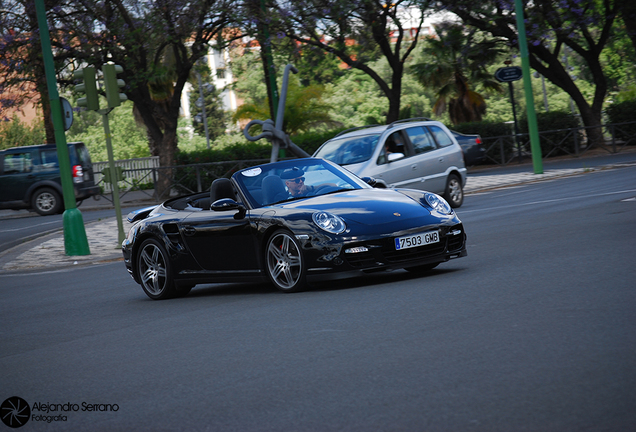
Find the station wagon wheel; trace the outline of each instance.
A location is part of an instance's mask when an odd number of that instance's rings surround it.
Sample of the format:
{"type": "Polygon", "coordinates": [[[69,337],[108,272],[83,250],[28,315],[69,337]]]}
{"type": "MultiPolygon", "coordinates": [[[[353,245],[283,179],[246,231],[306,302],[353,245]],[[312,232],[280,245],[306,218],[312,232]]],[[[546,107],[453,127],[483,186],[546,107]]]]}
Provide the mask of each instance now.
{"type": "Polygon", "coordinates": [[[157,300],[170,298],[175,296],[176,292],[174,283],[172,279],[171,268],[168,255],[163,245],[155,239],[147,239],[141,244],[137,258],[137,270],[142,288],[147,295],[151,298],[157,300]]]}
{"type": "Polygon", "coordinates": [[[444,197],[453,208],[457,208],[461,206],[463,202],[464,196],[462,184],[460,178],[455,174],[450,174],[448,178],[445,192],[444,197]]]}
{"type": "Polygon", "coordinates": [[[32,208],[39,214],[44,216],[58,213],[62,208],[62,201],[58,192],[51,188],[46,187],[37,190],[32,197],[32,208]]]}
{"type": "Polygon", "coordinates": [[[300,245],[293,235],[287,231],[283,230],[279,230],[272,235],[268,241],[265,253],[265,259],[268,275],[273,284],[280,290],[284,292],[296,292],[302,290],[305,285],[305,277],[306,269],[300,245]]]}

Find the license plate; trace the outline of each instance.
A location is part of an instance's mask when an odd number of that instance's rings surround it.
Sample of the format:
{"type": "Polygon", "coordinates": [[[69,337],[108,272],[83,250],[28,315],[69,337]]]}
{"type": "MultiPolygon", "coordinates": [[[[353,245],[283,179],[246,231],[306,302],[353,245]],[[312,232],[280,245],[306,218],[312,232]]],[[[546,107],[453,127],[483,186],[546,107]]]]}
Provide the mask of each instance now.
{"type": "Polygon", "coordinates": [[[395,238],[395,244],[396,250],[406,249],[426,245],[436,243],[440,241],[439,231],[428,231],[430,232],[421,233],[408,236],[401,237],[395,238]]]}

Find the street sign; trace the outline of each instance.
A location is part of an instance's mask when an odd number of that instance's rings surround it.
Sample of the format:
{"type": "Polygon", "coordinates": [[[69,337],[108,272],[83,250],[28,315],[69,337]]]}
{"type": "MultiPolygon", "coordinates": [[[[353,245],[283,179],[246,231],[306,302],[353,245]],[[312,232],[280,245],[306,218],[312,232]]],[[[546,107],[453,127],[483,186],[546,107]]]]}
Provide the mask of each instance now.
{"type": "Polygon", "coordinates": [[[506,67],[500,68],[496,71],[495,76],[496,79],[501,82],[510,82],[518,80],[522,78],[522,68],[517,66],[512,67],[506,67]]]}
{"type": "Polygon", "coordinates": [[[62,107],[64,126],[65,131],[68,131],[73,123],[73,112],[72,107],[70,103],[67,99],[64,98],[60,98],[61,103],[62,107]]]}

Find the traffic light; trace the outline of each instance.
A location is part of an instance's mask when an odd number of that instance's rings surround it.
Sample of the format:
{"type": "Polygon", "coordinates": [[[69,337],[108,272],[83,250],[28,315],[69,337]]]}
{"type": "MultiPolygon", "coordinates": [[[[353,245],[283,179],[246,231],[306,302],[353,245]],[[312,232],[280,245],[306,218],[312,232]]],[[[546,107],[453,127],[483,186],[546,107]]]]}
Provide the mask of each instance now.
{"type": "Polygon", "coordinates": [[[95,67],[87,67],[74,71],[74,78],[82,80],[82,83],[75,86],[75,90],[80,93],[85,93],[86,97],[78,98],[77,105],[81,107],[85,107],[90,110],[100,110],[97,89],[95,67]]]}
{"type": "Polygon", "coordinates": [[[123,100],[124,101],[128,99],[125,93],[120,93],[120,89],[126,85],[123,79],[117,79],[117,74],[123,72],[123,68],[121,66],[112,64],[104,64],[102,70],[104,77],[104,83],[108,106],[108,107],[113,108],[119,106],[123,100]]]}

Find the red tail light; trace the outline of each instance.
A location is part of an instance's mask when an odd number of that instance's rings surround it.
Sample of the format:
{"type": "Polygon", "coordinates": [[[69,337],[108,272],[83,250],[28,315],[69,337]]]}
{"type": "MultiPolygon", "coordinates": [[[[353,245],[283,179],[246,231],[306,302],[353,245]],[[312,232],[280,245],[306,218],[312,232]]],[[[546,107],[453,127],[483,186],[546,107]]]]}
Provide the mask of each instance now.
{"type": "Polygon", "coordinates": [[[74,181],[81,181],[83,177],[83,170],[81,165],[76,165],[72,167],[72,174],[74,181]]]}
{"type": "Polygon", "coordinates": [[[482,140],[480,136],[477,136],[476,140],[476,144],[482,144],[482,140]]]}

